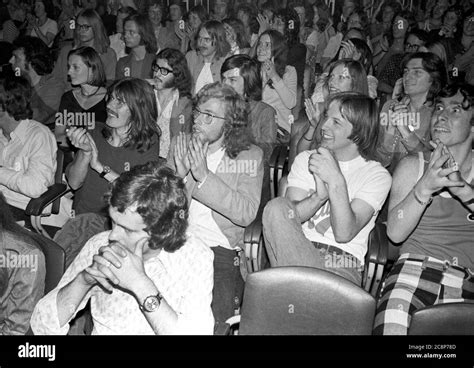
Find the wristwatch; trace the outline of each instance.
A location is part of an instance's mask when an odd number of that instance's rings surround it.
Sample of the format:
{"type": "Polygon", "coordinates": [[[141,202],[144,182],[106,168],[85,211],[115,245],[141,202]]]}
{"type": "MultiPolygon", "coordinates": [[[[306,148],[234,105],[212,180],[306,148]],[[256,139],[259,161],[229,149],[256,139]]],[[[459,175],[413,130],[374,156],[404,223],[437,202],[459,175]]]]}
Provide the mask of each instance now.
{"type": "Polygon", "coordinates": [[[103,166],[103,171],[98,175],[102,178],[106,177],[104,176],[111,172],[111,168],[108,166],[103,166]]]}
{"type": "Polygon", "coordinates": [[[145,298],[144,302],[140,305],[140,309],[143,311],[151,313],[157,310],[161,304],[162,296],[159,292],[157,295],[152,295],[145,298]]]}

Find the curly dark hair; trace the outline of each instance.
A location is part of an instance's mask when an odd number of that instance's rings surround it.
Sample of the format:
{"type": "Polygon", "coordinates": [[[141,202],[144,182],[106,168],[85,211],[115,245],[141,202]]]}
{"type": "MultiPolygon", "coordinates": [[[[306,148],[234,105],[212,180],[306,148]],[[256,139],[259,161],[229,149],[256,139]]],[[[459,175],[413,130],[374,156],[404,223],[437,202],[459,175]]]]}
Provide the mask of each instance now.
{"type": "MultiPolygon", "coordinates": [[[[114,95],[120,101],[124,103],[129,107],[131,115],[130,118],[130,126],[128,134],[128,140],[124,147],[131,147],[142,153],[148,150],[157,140],[161,133],[156,123],[158,116],[158,110],[154,91],[151,85],[144,80],[136,78],[125,78],[115,82],[109,87],[108,96],[109,98],[114,95]]],[[[102,132],[106,139],[111,135],[110,128],[106,127],[102,132]]]]}
{"type": "Polygon", "coordinates": [[[224,129],[224,147],[228,156],[232,159],[235,159],[241,151],[248,150],[252,142],[250,131],[248,125],[248,114],[247,105],[244,99],[231,87],[220,82],[205,85],[198,93],[194,99],[193,104],[195,108],[211,99],[217,99],[226,104],[226,111],[225,115],[226,121],[224,129]]]}
{"type": "Polygon", "coordinates": [[[186,59],[184,55],[178,50],[170,48],[165,48],[157,54],[155,60],[162,59],[166,60],[169,65],[173,68],[174,82],[174,86],[179,92],[180,98],[185,96],[191,98],[191,89],[192,79],[186,59]]]}
{"type": "Polygon", "coordinates": [[[283,35],[281,35],[278,31],[274,30],[267,30],[261,34],[258,40],[259,42],[262,36],[267,35],[270,37],[272,50],[272,57],[274,57],[275,68],[278,75],[282,78],[285,72],[287,64],[288,56],[288,46],[285,39],[283,35]]]}
{"type": "Polygon", "coordinates": [[[244,80],[244,95],[248,100],[261,101],[262,99],[262,80],[260,70],[260,64],[256,60],[245,54],[238,54],[230,57],[225,60],[221,68],[221,80],[223,74],[227,71],[235,68],[239,68],[240,74],[244,80]]]}
{"type": "Polygon", "coordinates": [[[285,25],[284,36],[286,40],[287,45],[290,49],[295,44],[299,43],[300,21],[298,14],[293,8],[288,8],[286,9],[280,9],[275,13],[274,18],[280,18],[285,25]]]}
{"type": "Polygon", "coordinates": [[[25,119],[31,119],[33,114],[30,103],[32,91],[31,85],[26,78],[10,75],[0,80],[0,105],[3,111],[5,111],[17,121],[25,119]]]}
{"type": "Polygon", "coordinates": [[[137,212],[142,218],[146,226],[145,230],[150,236],[148,246],[152,249],[161,249],[171,253],[181,248],[186,243],[186,232],[188,224],[188,202],[184,182],[168,167],[160,162],[153,161],[142,165],[135,166],[129,171],[124,172],[113,182],[110,192],[105,196],[110,206],[115,208],[121,213],[131,206],[137,206],[137,212]]]}
{"type": "Polygon", "coordinates": [[[54,61],[49,49],[39,38],[30,36],[24,36],[16,39],[13,43],[13,50],[23,50],[25,56],[25,60],[26,64],[30,63],[32,68],[38,75],[42,76],[50,74],[53,71],[54,61]]]}

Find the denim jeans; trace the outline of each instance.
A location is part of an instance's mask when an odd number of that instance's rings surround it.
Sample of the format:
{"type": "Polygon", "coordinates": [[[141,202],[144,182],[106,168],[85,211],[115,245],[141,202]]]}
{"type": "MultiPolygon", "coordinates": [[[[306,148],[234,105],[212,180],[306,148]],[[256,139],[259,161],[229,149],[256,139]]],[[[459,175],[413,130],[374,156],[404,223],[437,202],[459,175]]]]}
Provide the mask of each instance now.
{"type": "Polygon", "coordinates": [[[235,315],[235,310],[240,308],[244,287],[244,281],[240,272],[240,260],[237,251],[227,249],[219,246],[210,248],[214,251],[214,277],[213,300],[211,305],[216,324],[225,322],[229,318],[235,315]]]}
{"type": "MultiPolygon", "coordinates": [[[[263,213],[263,230],[266,250],[272,267],[285,266],[305,266],[319,268],[339,275],[360,286],[362,281],[360,262],[334,262],[336,256],[331,252],[324,249],[319,249],[307,238],[303,232],[301,222],[294,205],[288,198],[278,197],[268,203],[263,213]]],[[[349,254],[344,252],[343,257],[354,257],[349,254]]]]}

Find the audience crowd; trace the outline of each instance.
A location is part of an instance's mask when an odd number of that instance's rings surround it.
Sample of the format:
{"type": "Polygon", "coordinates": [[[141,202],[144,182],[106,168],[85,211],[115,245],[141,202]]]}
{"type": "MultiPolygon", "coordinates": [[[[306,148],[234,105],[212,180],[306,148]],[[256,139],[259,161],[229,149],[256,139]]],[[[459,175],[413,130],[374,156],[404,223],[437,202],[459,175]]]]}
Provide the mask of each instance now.
{"type": "Polygon", "coordinates": [[[240,312],[248,271],[244,251],[244,230],[256,219],[261,221],[268,267],[305,266],[327,270],[361,287],[370,233],[377,224],[384,224],[391,244],[398,254],[378,294],[373,334],[407,334],[414,310],[441,303],[474,302],[474,1],[464,0],[401,1],[395,0],[337,0],[328,6],[324,0],[211,0],[207,2],[171,0],[2,0],[0,11],[0,335],[78,333],[80,323],[92,323],[91,334],[213,334],[231,317],[240,312]],[[57,215],[48,206],[44,211],[50,237],[65,251],[66,272],[53,290],[44,290],[48,263],[32,235],[33,225],[24,210],[59,180],[68,185],[57,215]],[[280,193],[271,198],[270,164],[273,149],[282,147],[288,155],[288,174],[280,182],[280,193]],[[337,265],[326,261],[334,255],[351,261],[337,265]]]}

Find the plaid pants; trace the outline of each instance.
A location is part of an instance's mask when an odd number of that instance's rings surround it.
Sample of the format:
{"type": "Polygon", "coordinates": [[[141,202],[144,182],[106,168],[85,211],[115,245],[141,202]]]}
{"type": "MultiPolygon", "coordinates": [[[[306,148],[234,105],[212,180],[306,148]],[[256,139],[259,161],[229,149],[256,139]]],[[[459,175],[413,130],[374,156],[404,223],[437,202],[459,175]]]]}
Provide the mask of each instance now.
{"type": "Polygon", "coordinates": [[[378,302],[374,327],[374,334],[395,335],[407,335],[413,312],[424,307],[438,304],[458,302],[474,302],[474,276],[470,270],[435,258],[421,255],[405,253],[400,256],[387,277],[381,296],[378,302]]]}

